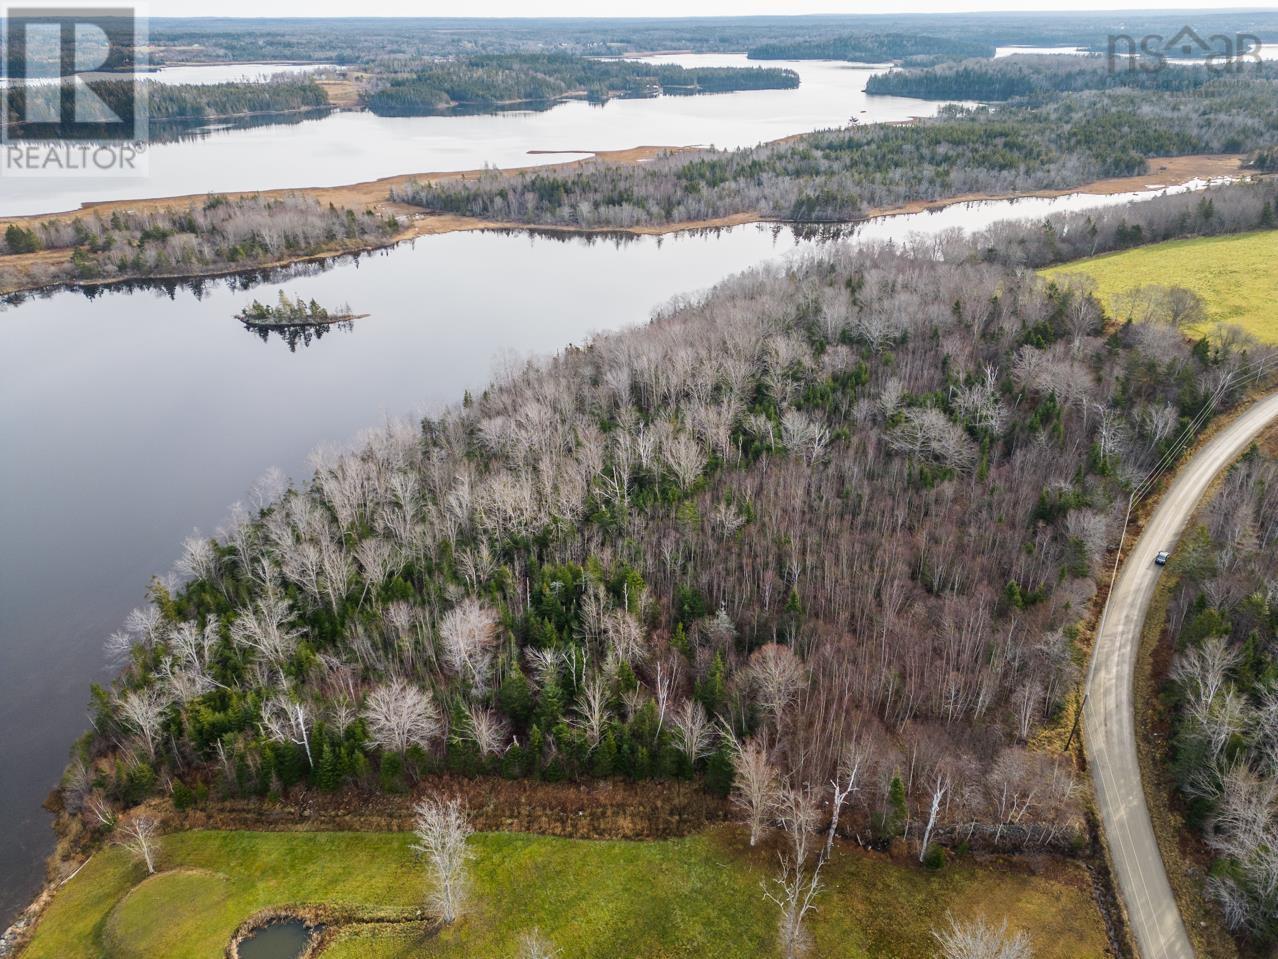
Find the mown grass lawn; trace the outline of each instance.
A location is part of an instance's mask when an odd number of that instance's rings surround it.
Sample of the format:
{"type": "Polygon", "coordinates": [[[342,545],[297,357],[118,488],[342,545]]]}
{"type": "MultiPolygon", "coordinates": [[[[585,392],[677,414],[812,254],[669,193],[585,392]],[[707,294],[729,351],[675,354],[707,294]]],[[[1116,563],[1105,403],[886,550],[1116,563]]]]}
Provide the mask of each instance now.
{"type": "MultiPolygon", "coordinates": [[[[748,849],[737,830],[718,829],[684,839],[654,842],[594,842],[512,834],[478,834],[474,839],[472,911],[438,937],[425,937],[419,925],[355,927],[325,951],[326,959],[403,959],[410,957],[513,957],[520,934],[537,926],[567,958],[776,957],[774,907],[763,898],[761,882],[774,866],[774,851],[748,849]]],[[[422,904],[426,885],[404,834],[191,832],[165,837],[161,873],[149,879],[117,849],[104,850],[57,894],[24,959],[218,958],[241,920],[266,906],[324,903],[381,910],[410,909],[422,904]]],[[[1031,932],[1038,959],[1086,959],[1105,955],[1105,930],[1080,867],[1065,863],[1044,876],[1002,863],[953,862],[937,873],[846,848],[831,862],[812,925],[817,957],[907,959],[934,955],[930,932],[950,911],[959,916],[987,915],[1031,932]]]]}
{"type": "Polygon", "coordinates": [[[1149,284],[1188,287],[1203,297],[1210,324],[1221,322],[1239,326],[1265,342],[1278,342],[1278,231],[1264,231],[1238,235],[1171,241],[1069,263],[1041,271],[1048,278],[1071,273],[1085,273],[1096,280],[1100,297],[1115,318],[1124,319],[1117,307],[1122,293],[1149,284]]]}

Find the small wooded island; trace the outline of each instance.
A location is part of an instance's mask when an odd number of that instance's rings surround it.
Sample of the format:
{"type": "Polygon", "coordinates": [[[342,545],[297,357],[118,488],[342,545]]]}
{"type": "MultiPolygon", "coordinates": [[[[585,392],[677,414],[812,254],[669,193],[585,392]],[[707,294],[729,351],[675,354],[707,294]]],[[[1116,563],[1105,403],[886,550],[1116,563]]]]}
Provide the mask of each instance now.
{"type": "Polygon", "coordinates": [[[327,326],[363,318],[368,314],[354,314],[348,304],[343,304],[335,311],[330,311],[314,300],[292,299],[281,289],[276,305],[264,304],[255,299],[251,305],[242,310],[235,316],[249,328],[276,329],[327,326]]]}

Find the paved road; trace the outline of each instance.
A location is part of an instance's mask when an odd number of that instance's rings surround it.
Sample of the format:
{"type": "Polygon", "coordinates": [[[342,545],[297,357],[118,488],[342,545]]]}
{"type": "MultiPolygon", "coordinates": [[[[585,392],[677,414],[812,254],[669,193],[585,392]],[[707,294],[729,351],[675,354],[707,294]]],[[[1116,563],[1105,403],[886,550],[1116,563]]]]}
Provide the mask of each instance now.
{"type": "Polygon", "coordinates": [[[1173,547],[1196,506],[1216,475],[1247,448],[1252,439],[1278,417],[1278,393],[1260,401],[1209,442],[1181,468],[1124,564],[1108,601],[1103,630],[1097,639],[1090,693],[1085,710],[1084,725],[1093,783],[1118,884],[1141,959],[1193,959],[1195,954],[1185,931],[1154,836],[1142,786],[1134,728],[1133,675],[1146,613],[1157,583],[1160,568],[1153,563],[1157,551],[1173,547]]]}

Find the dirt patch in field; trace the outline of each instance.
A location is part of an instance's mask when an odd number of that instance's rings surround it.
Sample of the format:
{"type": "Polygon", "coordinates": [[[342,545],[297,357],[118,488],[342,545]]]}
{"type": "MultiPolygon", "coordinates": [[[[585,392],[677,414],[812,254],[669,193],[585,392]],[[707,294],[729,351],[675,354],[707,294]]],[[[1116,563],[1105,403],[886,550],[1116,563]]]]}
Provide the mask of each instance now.
{"type": "Polygon", "coordinates": [[[351,79],[337,80],[317,79],[316,83],[323,89],[331,106],[338,109],[347,110],[359,109],[361,103],[361,91],[359,85],[351,79]]]}

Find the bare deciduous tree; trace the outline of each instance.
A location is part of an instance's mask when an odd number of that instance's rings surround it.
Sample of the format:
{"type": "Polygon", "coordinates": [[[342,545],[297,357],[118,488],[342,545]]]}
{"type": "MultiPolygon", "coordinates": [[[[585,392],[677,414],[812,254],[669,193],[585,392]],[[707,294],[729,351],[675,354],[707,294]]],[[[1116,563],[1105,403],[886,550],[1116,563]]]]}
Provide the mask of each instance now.
{"type": "Polygon", "coordinates": [[[749,673],[751,684],[755,691],[759,704],[775,723],[803,686],[806,674],[803,663],[790,647],[775,643],[769,643],[759,648],[750,656],[749,673]]]}
{"type": "Polygon", "coordinates": [[[750,846],[755,845],[775,810],[780,796],[780,785],[777,771],[772,763],[765,746],[756,739],[748,739],[743,743],[732,736],[730,730],[725,730],[733,750],[734,777],[731,798],[732,802],[745,812],[750,829],[750,846]]]}
{"type": "Polygon", "coordinates": [[[426,748],[441,735],[444,729],[440,712],[429,692],[398,679],[372,689],[365,701],[363,715],[368,725],[370,741],[383,748],[402,754],[413,744],[426,748]]]}
{"type": "Polygon", "coordinates": [[[673,722],[675,739],[690,764],[694,765],[713,751],[714,736],[713,725],[700,703],[692,699],[687,699],[674,711],[673,722]]]}
{"type": "Polygon", "coordinates": [[[520,939],[519,952],[519,959],[555,959],[560,955],[560,951],[554,948],[548,939],[538,929],[534,929],[529,932],[523,934],[520,939]]]}
{"type": "Polygon", "coordinates": [[[922,836],[918,861],[923,862],[926,856],[932,833],[935,827],[944,797],[950,786],[949,778],[942,770],[938,769],[935,775],[935,780],[931,790],[931,798],[928,818],[922,836]]]}
{"type": "Polygon", "coordinates": [[[467,678],[477,692],[486,690],[490,678],[492,650],[496,640],[497,618],[490,608],[473,599],[466,598],[446,614],[440,625],[440,635],[445,663],[455,672],[467,678]]]}
{"type": "Polygon", "coordinates": [[[485,758],[500,754],[505,751],[510,734],[509,726],[499,714],[490,708],[485,708],[472,704],[467,707],[467,719],[465,735],[474,742],[481,756],[485,758]]]}
{"type": "Polygon", "coordinates": [[[464,906],[467,892],[467,875],[466,864],[473,855],[466,842],[473,831],[458,800],[444,801],[428,798],[415,805],[415,834],[417,842],[411,847],[426,859],[433,883],[430,899],[442,922],[449,925],[456,920],[464,906]]]}
{"type": "Polygon", "coordinates": [[[155,864],[159,849],[159,822],[148,815],[136,815],[119,825],[113,841],[126,850],[136,859],[144,864],[149,875],[155,873],[155,864]]]}
{"type": "Polygon", "coordinates": [[[277,664],[281,663],[291,655],[296,646],[300,632],[285,625],[292,614],[287,600],[269,596],[257,602],[249,609],[242,610],[231,626],[231,638],[234,643],[254,649],[267,661],[277,664]]]}
{"type": "Polygon", "coordinates": [[[290,699],[286,694],[280,694],[270,698],[263,703],[261,715],[261,726],[264,734],[273,741],[303,746],[310,767],[315,767],[310,746],[310,729],[312,721],[309,707],[304,703],[290,699]]]}
{"type": "Polygon", "coordinates": [[[1006,919],[997,927],[980,918],[966,922],[961,922],[949,915],[948,928],[933,931],[933,935],[941,947],[940,959],[1032,959],[1032,952],[1029,940],[1024,932],[1008,933],[1006,919]]]}
{"type": "Polygon", "coordinates": [[[117,698],[116,703],[123,720],[142,739],[149,757],[154,758],[162,725],[171,701],[165,692],[158,687],[153,686],[137,690],[129,690],[117,698]]]}
{"type": "Polygon", "coordinates": [[[822,854],[822,861],[829,859],[837,833],[841,812],[848,799],[858,787],[858,779],[866,762],[869,750],[861,739],[853,739],[845,745],[841,752],[835,776],[831,781],[832,793],[830,820],[825,844],[822,854]]]}
{"type": "Polygon", "coordinates": [[[804,925],[805,919],[814,907],[814,900],[821,888],[820,872],[825,860],[813,856],[813,847],[816,842],[817,805],[808,789],[782,789],[777,805],[780,821],[789,842],[789,852],[779,854],[779,873],[773,878],[771,888],[764,882],[765,896],[779,907],[780,913],[778,924],[779,939],[785,959],[798,959],[810,950],[811,938],[804,925]]]}

